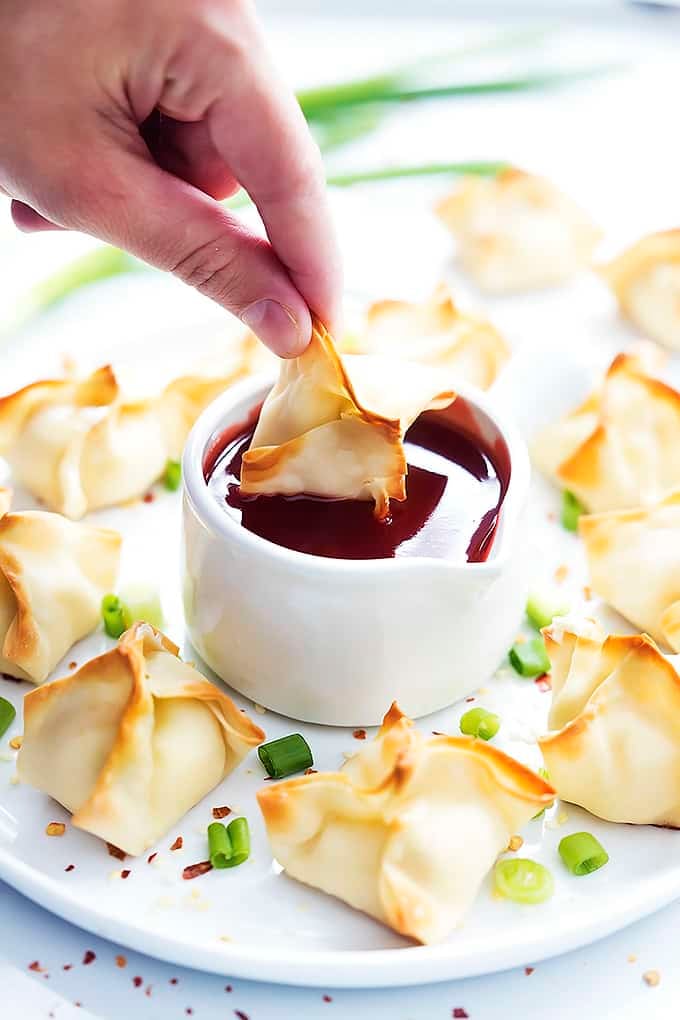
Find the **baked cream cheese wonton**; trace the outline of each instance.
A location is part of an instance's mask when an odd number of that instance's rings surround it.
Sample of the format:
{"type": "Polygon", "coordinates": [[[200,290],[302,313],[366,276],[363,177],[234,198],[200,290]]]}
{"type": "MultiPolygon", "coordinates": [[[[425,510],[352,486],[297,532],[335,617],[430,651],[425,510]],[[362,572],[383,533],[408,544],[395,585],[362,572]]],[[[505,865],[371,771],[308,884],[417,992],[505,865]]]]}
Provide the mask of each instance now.
{"type": "Polygon", "coordinates": [[[562,487],[572,491],[589,511],[596,512],[636,507],[658,500],[680,484],[680,393],[649,373],[648,363],[652,355],[645,351],[643,356],[620,354],[613,361],[602,384],[577,408],[563,419],[540,430],[532,442],[532,459],[538,468],[562,487]]]}
{"type": "Polygon", "coordinates": [[[418,303],[395,300],[382,300],[371,305],[367,310],[363,326],[352,339],[352,349],[360,353],[386,355],[446,368],[454,378],[460,378],[486,390],[490,386],[511,354],[504,339],[491,323],[482,318],[465,313],[457,307],[446,284],[441,284],[428,300],[418,303]]]}
{"type": "Polygon", "coordinates": [[[607,636],[594,621],[585,621],[575,629],[566,624],[554,624],[543,633],[552,665],[552,702],[548,724],[554,731],[538,740],[547,769],[559,796],[608,821],[680,827],[680,675],[646,635],[607,636]]]}
{"type": "Polygon", "coordinates": [[[600,268],[600,272],[616,296],[622,313],[649,338],[676,350],[680,350],[680,228],[646,236],[610,262],[600,268]]]}
{"type": "Polygon", "coordinates": [[[143,494],[162,474],[168,459],[178,459],[189,431],[203,408],[228,386],[239,373],[222,377],[184,376],[173,381],[156,397],[132,402],[126,400],[112,367],[104,366],[83,380],[65,379],[36,382],[0,399],[0,453],[10,464],[15,478],[50,508],[75,519],[94,509],[121,503],[143,494]]]}
{"type": "Polygon", "coordinates": [[[43,511],[8,512],[11,498],[9,490],[0,488],[0,672],[36,683],[42,683],[74,643],[95,629],[100,621],[100,606],[103,595],[115,588],[119,565],[121,538],[116,532],[69,521],[56,514],[43,511]]]}
{"type": "Polygon", "coordinates": [[[370,355],[339,355],[327,330],[316,320],[309,346],[298,358],[281,361],[279,379],[264,402],[249,450],[242,456],[241,489],[244,494],[299,494],[375,501],[377,515],[383,517],[389,513],[389,499],[405,500],[407,466],[403,440],[408,426],[425,410],[446,408],[456,397],[440,370],[424,365],[370,355]]]}
{"type": "Polygon", "coordinates": [[[592,589],[597,594],[638,628],[647,632],[660,644],[680,653],[680,492],[675,492],[655,505],[638,509],[584,516],[579,519],[579,530],[584,542],[592,589]]]}
{"type": "Polygon", "coordinates": [[[540,287],[562,282],[588,265],[601,233],[582,210],[545,178],[512,167],[502,170],[494,177],[469,176],[437,205],[437,214],[457,240],[461,264],[481,288],[491,292],[509,292],[540,287]]]}
{"type": "Polygon", "coordinates": [[[385,717],[377,737],[347,762],[341,772],[312,774],[263,787],[257,794],[274,855],[288,875],[335,896],[404,934],[426,944],[442,940],[461,922],[498,855],[506,849],[511,836],[554,799],[554,790],[539,776],[500,751],[475,738],[421,735],[394,704],[385,717]]]}
{"type": "Polygon", "coordinates": [[[135,856],[143,853],[240,763],[249,750],[264,740],[264,732],[234,705],[229,697],[178,657],[178,648],[149,624],[139,623],[126,632],[114,649],[92,660],[70,675],[30,692],[24,700],[24,734],[17,765],[20,780],[50,795],[72,813],[72,823],[135,856]]]}

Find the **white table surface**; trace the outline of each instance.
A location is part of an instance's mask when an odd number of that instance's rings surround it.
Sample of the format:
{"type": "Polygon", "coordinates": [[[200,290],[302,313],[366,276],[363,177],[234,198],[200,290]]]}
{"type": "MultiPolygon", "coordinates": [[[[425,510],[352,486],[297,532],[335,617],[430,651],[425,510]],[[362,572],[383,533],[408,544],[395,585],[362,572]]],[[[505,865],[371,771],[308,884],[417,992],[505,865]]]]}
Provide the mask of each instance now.
{"type": "MultiPolygon", "coordinates": [[[[590,1018],[677,1017],[680,981],[677,947],[680,902],[592,946],[537,965],[531,974],[520,971],[420,988],[373,991],[299,989],[225,979],[163,964],[99,939],[52,916],[0,882],[0,1020],[68,1019],[92,1016],[138,1020],[194,1016],[198,1020],[259,1020],[373,1017],[377,1020],[445,1020],[460,1008],[472,1020],[590,1018]],[[650,988],[641,976],[650,969],[660,972],[660,984],[650,988]],[[82,964],[88,949],[97,955],[92,964],[82,964]],[[28,970],[38,960],[41,970],[28,970]],[[126,967],[115,964],[124,955],[126,967]]],[[[470,158],[507,158],[552,175],[594,209],[614,243],[632,239],[638,231],[680,224],[680,147],[677,143],[677,53],[680,48],[680,19],[619,13],[614,21],[603,20],[614,4],[607,3],[598,14],[574,16],[552,34],[547,63],[558,53],[577,54],[583,62],[623,57],[635,64],[629,72],[591,95],[589,89],[540,97],[476,101],[407,115],[373,141],[355,147],[344,159],[346,165],[470,158]],[[442,116],[449,117],[451,131],[441,131],[442,116]]],[[[285,24],[271,15],[272,39],[291,78],[302,85],[371,68],[379,51],[384,60],[459,44],[481,27],[468,19],[404,22],[395,18],[325,23],[312,18],[285,24]],[[295,72],[304,66],[304,82],[295,72]]],[[[429,259],[404,260],[401,274],[376,256],[393,216],[376,191],[340,195],[338,211],[351,288],[372,293],[424,293],[432,283],[429,259]],[[343,231],[342,209],[345,202],[363,203],[368,218],[377,217],[359,245],[343,231]]],[[[0,320],[17,293],[92,242],[72,235],[16,236],[6,222],[0,217],[0,320]]],[[[498,3],[482,28],[499,27],[498,3]]],[[[280,2],[264,5],[280,13],[280,2]]],[[[409,195],[420,194],[416,183],[409,195]]]]}

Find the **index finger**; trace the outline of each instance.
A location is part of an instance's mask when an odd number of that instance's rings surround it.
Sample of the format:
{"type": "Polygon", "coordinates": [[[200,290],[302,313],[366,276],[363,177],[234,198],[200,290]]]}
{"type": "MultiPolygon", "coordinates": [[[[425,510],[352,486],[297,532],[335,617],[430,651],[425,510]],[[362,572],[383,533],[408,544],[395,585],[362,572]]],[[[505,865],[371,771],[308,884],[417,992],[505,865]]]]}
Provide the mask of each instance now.
{"type": "Polygon", "coordinates": [[[235,177],[247,191],[257,207],[274,250],[312,311],[330,326],[339,319],[342,282],[339,254],[327,196],[321,156],[294,95],[278,77],[262,44],[255,51],[232,57],[225,79],[228,94],[211,107],[209,121],[213,143],[235,177]]]}

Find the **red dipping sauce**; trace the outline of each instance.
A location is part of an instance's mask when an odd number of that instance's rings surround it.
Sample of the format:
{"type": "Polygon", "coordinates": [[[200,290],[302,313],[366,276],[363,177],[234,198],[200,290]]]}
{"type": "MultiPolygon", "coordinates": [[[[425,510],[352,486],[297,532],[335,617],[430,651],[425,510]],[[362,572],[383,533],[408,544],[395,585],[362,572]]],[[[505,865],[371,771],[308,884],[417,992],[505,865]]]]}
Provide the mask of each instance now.
{"type": "Polygon", "coordinates": [[[404,438],[408,466],[406,501],[390,501],[390,520],[382,522],[374,518],[373,502],[308,496],[242,495],[239,484],[242,454],[249,448],[255,425],[251,422],[225,432],[213,445],[204,464],[205,478],[216,501],[238,524],[262,538],[289,549],[318,556],[354,560],[417,556],[461,562],[484,562],[491,551],[509,475],[507,465],[496,465],[490,451],[484,450],[478,440],[433,416],[423,415],[411,427],[404,438]]]}

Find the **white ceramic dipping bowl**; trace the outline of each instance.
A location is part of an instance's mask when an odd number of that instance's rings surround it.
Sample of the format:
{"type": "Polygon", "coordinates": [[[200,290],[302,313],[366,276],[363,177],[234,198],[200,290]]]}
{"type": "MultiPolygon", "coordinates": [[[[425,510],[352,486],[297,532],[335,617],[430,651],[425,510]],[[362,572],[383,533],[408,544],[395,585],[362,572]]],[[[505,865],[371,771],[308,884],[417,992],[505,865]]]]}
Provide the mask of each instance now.
{"type": "Polygon", "coordinates": [[[485,395],[469,386],[458,386],[458,399],[441,415],[482,441],[482,445],[510,459],[510,476],[492,549],[487,562],[469,563],[415,557],[367,560],[343,560],[303,554],[272,543],[248,531],[219,506],[203,477],[204,457],[223,431],[243,423],[266,396],[272,380],[252,377],[228,390],[203,412],[188,439],[183,460],[183,592],[186,621],[193,645],[212,670],[232,687],[264,707],[299,720],[333,725],[362,726],[378,724],[393,700],[411,717],[418,717],[450,705],[485,683],[507,653],[522,617],[526,596],[524,524],[530,477],[528,456],[522,438],[485,395]]]}

